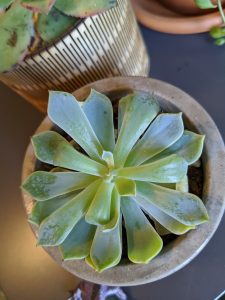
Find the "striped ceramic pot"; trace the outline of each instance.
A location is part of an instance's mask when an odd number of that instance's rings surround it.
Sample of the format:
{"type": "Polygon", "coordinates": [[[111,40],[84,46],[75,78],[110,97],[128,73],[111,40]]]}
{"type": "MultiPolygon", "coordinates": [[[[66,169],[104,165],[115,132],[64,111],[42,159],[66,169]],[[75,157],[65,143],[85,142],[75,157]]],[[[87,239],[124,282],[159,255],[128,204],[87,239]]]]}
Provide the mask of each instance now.
{"type": "Polygon", "coordinates": [[[118,0],[118,6],[101,14],[83,19],[69,32],[48,47],[28,57],[21,63],[16,65],[14,69],[6,73],[0,74],[0,80],[10,87],[40,110],[45,112],[47,107],[48,90],[62,90],[71,92],[86,84],[103,78],[121,75],[142,76],[147,76],[149,71],[149,60],[145,46],[137,24],[135,16],[129,0],[118,0]]]}

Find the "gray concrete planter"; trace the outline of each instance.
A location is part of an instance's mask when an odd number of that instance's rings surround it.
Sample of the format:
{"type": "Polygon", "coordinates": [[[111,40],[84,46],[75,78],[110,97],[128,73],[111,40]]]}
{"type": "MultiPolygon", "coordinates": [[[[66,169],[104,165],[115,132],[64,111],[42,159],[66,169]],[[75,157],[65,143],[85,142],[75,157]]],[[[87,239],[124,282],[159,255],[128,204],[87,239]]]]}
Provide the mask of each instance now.
{"type": "MultiPolygon", "coordinates": [[[[147,265],[137,265],[123,261],[117,266],[100,274],[97,273],[88,266],[82,261],[77,261],[63,262],[57,248],[46,248],[46,251],[63,267],[75,275],[89,281],[110,285],[118,285],[122,286],[137,285],[152,282],[165,277],[177,271],[188,263],[201,251],[211,238],[218,226],[223,215],[225,204],[225,148],[220,134],[214,122],[203,108],[191,97],[179,89],[160,81],[146,78],[136,77],[119,77],[99,81],[86,86],[76,91],[74,94],[79,100],[83,100],[89,93],[91,87],[108,95],[112,101],[114,101],[130,91],[137,90],[153,93],[160,103],[164,111],[173,112],[183,111],[184,119],[186,127],[192,130],[206,135],[206,140],[204,150],[202,157],[204,177],[203,188],[203,200],[209,213],[210,221],[200,226],[196,229],[178,238],[166,246],[160,254],[147,265]]],[[[31,145],[29,145],[25,157],[22,176],[23,180],[34,171],[36,159],[31,145]]],[[[33,199],[24,193],[23,198],[27,214],[30,214],[33,204],[33,199]]],[[[45,118],[36,132],[49,130],[53,125],[48,118],[45,118]]],[[[32,224],[32,229],[36,234],[37,230],[32,224]]]]}
{"type": "Polygon", "coordinates": [[[0,73],[0,80],[30,102],[41,111],[46,112],[48,95],[48,90],[62,90],[71,92],[89,83],[97,80],[114,76],[147,76],[149,72],[149,58],[131,5],[130,0],[118,0],[118,6],[103,13],[80,20],[74,28],[49,46],[33,54],[17,65],[11,71],[4,73],[0,73]]]}

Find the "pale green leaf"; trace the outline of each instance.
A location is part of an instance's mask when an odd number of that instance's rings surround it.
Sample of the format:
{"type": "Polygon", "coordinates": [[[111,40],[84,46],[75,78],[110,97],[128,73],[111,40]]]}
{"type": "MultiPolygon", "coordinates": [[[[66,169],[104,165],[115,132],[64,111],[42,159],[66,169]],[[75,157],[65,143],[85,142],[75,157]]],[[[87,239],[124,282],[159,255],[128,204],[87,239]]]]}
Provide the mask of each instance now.
{"type": "Polygon", "coordinates": [[[0,3],[0,13],[3,9],[4,10],[10,6],[14,1],[15,0],[1,0],[0,3]]]}
{"type": "Polygon", "coordinates": [[[85,262],[92,268],[97,271],[97,267],[96,267],[91,259],[90,255],[85,258],[85,262]]]}
{"type": "Polygon", "coordinates": [[[111,171],[114,167],[114,160],[113,153],[109,151],[103,151],[102,158],[107,164],[109,171],[111,171]]]}
{"type": "Polygon", "coordinates": [[[184,130],[184,132],[181,138],[171,146],[148,161],[149,162],[157,160],[165,157],[172,154],[176,154],[182,157],[186,160],[189,165],[192,164],[198,160],[201,156],[204,144],[204,142],[205,136],[194,133],[187,130],[184,130]]]}
{"type": "Polygon", "coordinates": [[[111,204],[110,217],[110,221],[101,228],[104,231],[109,231],[115,228],[117,225],[119,221],[120,215],[120,196],[116,188],[114,188],[112,194],[111,204]]]}
{"type": "Polygon", "coordinates": [[[157,221],[153,219],[155,227],[155,228],[157,232],[160,236],[164,236],[172,233],[164,227],[157,221]]]}
{"type": "Polygon", "coordinates": [[[22,185],[23,189],[29,193],[34,199],[40,201],[44,201],[73,191],[82,189],[88,186],[92,182],[97,179],[97,177],[82,173],[76,172],[54,172],[36,171],[30,175],[22,185]]]}
{"type": "Polygon", "coordinates": [[[85,217],[86,221],[87,222],[94,225],[103,225],[109,222],[110,220],[110,212],[112,192],[114,185],[114,183],[105,181],[106,180],[102,180],[100,185],[90,206],[87,212],[85,217]]]}
{"type": "Polygon", "coordinates": [[[142,165],[135,167],[128,167],[118,170],[118,176],[129,178],[135,180],[145,181],[149,181],[159,183],[174,183],[179,181],[186,175],[187,171],[187,165],[186,161],[182,158],[176,155],[171,155],[169,156],[151,163],[142,165]]]}
{"type": "Polygon", "coordinates": [[[133,180],[121,177],[117,177],[115,181],[115,184],[118,191],[121,196],[135,196],[136,194],[136,185],[134,180],[133,182],[133,180]]]}
{"type": "Polygon", "coordinates": [[[101,157],[103,149],[89,121],[79,103],[71,93],[51,91],[49,93],[48,111],[48,115],[51,120],[73,138],[87,153],[91,158],[99,160],[101,157]]]}
{"type": "Polygon", "coordinates": [[[131,151],[126,162],[126,166],[134,166],[139,165],[161,152],[170,146],[175,142],[182,136],[184,129],[182,118],[182,113],[174,114],[169,114],[161,114],[152,122],[150,126],[147,130],[144,135],[137,143],[131,151]]]}
{"type": "Polygon", "coordinates": [[[116,167],[123,167],[130,151],[140,136],[141,136],[158,113],[160,108],[158,103],[151,95],[143,93],[138,92],[131,94],[123,98],[119,101],[125,101],[126,103],[121,127],[114,152],[114,158],[116,167]]]}
{"type": "Polygon", "coordinates": [[[162,249],[163,243],[160,237],[150,223],[142,211],[136,203],[132,198],[126,197],[127,198],[122,198],[121,203],[121,207],[124,218],[126,230],[128,246],[128,257],[132,262],[137,263],[147,263],[155,257],[162,249]]]}
{"type": "Polygon", "coordinates": [[[140,182],[136,182],[137,188],[137,195],[142,198],[143,198],[179,222],[185,225],[189,226],[193,226],[198,225],[207,221],[208,219],[208,215],[205,207],[203,203],[200,198],[195,195],[174,190],[162,187],[158,185],[153,184],[139,181],[140,182]]]}
{"type": "Polygon", "coordinates": [[[216,8],[218,6],[216,5],[210,0],[194,0],[196,4],[199,8],[204,9],[216,8]]]}
{"type": "Polygon", "coordinates": [[[90,94],[83,104],[82,103],[82,108],[90,123],[94,131],[104,150],[112,152],[114,150],[115,144],[114,128],[113,119],[113,111],[112,104],[108,97],[92,89],[90,94]]]}
{"type": "MultiPolygon", "coordinates": [[[[194,228],[193,226],[187,226],[179,222],[175,219],[161,210],[156,206],[151,203],[150,201],[145,198],[141,197],[136,197],[135,199],[145,212],[158,222],[170,232],[179,235],[183,234],[190,230],[194,228]]],[[[159,233],[157,229],[157,232],[161,235],[162,235],[162,231],[161,229],[159,233]]]]}
{"type": "Polygon", "coordinates": [[[176,183],[176,190],[182,192],[188,193],[189,189],[188,177],[187,175],[183,177],[181,181],[176,183]]]}
{"type": "Polygon", "coordinates": [[[78,193],[77,191],[71,193],[56,197],[51,199],[47,201],[43,201],[37,202],[34,204],[31,215],[29,217],[28,221],[31,223],[38,225],[40,225],[42,221],[50,215],[56,210],[65,204],[69,201],[73,199],[78,193]]]}
{"type": "Polygon", "coordinates": [[[129,103],[129,97],[124,97],[119,101],[118,110],[118,134],[121,128],[124,116],[126,109],[126,105],[128,101],[129,103]]]}
{"type": "Polygon", "coordinates": [[[84,218],[82,218],[75,226],[64,242],[60,245],[60,250],[64,259],[65,260],[82,259],[88,256],[90,252],[90,250],[95,233],[96,229],[96,226],[91,225],[87,223],[86,223],[84,218]]]}
{"type": "Polygon", "coordinates": [[[122,252],[122,237],[121,226],[121,222],[120,220],[115,228],[110,231],[106,232],[102,231],[101,227],[98,227],[91,247],[90,256],[92,264],[98,272],[101,272],[105,270],[118,264],[121,258],[122,252]]]}
{"type": "Polygon", "coordinates": [[[58,209],[43,221],[39,229],[38,236],[38,245],[47,246],[56,246],[61,244],[66,238],[72,230],[73,228],[84,215],[86,212],[100,184],[100,180],[97,180],[89,185],[85,190],[80,193],[67,203],[58,209]]]}
{"type": "Polygon", "coordinates": [[[82,172],[94,175],[101,175],[107,172],[107,168],[103,165],[91,159],[90,158],[74,149],[72,145],[64,138],[59,134],[53,131],[47,131],[42,133],[41,133],[32,137],[32,142],[34,149],[36,157],[41,161],[52,165],[82,172]]]}

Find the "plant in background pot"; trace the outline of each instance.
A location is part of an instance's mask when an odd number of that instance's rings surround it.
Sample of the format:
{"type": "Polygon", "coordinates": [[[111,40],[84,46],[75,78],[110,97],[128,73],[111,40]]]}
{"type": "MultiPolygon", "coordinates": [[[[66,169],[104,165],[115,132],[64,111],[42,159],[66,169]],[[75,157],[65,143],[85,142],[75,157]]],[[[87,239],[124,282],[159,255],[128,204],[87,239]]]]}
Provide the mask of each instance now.
{"type": "MultiPolygon", "coordinates": [[[[112,285],[125,285],[145,283],[161,278],[175,271],[196,255],[206,242],[221,217],[224,202],[224,194],[217,204],[217,216],[211,215],[210,201],[204,193],[207,189],[202,179],[202,160],[199,161],[203,146],[204,136],[191,132],[186,119],[184,127],[179,107],[172,106],[170,100],[164,98],[162,93],[166,91],[165,84],[161,84],[160,89],[154,81],[141,78],[113,78],[91,85],[96,89],[107,94],[109,98],[93,90],[85,101],[81,103],[68,93],[51,92],[48,113],[50,118],[57,126],[46,120],[32,140],[37,161],[34,155],[33,149],[29,147],[24,164],[23,183],[25,205],[33,230],[37,233],[39,245],[43,245],[52,256],[66,268],[75,274],[87,280],[112,285]],[[205,224],[193,229],[208,219],[207,213],[202,201],[194,193],[204,197],[210,218],[210,228],[205,224]],[[185,233],[184,239],[176,237],[185,233]],[[143,92],[129,93],[138,89],[143,92]],[[197,161],[196,166],[189,166],[197,161]],[[189,187],[192,193],[188,192],[189,187]]],[[[85,100],[89,87],[77,92],[78,99],[85,100]]],[[[183,95],[175,92],[176,99],[181,99],[183,95]]],[[[202,124],[207,136],[208,129],[202,124]]]]}
{"type": "Polygon", "coordinates": [[[47,107],[48,89],[72,91],[94,80],[110,76],[120,75],[147,75],[149,70],[148,58],[129,0],[99,0],[95,1],[83,0],[76,1],[54,0],[33,1],[25,0],[16,1],[12,0],[8,0],[0,2],[0,79],[23,96],[41,110],[45,111],[47,107]],[[137,58],[135,49],[138,44],[140,56],[137,58]],[[127,35],[129,30],[129,40],[127,35]]]}

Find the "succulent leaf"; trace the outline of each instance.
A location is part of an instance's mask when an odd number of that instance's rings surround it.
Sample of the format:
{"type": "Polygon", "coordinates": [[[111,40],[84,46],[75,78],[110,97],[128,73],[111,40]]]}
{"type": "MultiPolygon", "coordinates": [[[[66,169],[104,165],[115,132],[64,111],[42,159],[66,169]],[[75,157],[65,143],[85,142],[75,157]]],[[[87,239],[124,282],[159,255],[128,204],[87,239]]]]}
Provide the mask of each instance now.
{"type": "Polygon", "coordinates": [[[111,202],[112,195],[112,191],[114,186],[114,183],[103,180],[102,181],[89,208],[86,214],[85,219],[89,224],[98,225],[103,225],[107,224],[110,220],[111,202]]]}
{"type": "Polygon", "coordinates": [[[1,56],[0,65],[0,72],[5,72],[10,70],[17,63],[24,58],[27,53],[27,49],[31,42],[33,31],[32,13],[22,7],[19,3],[14,3],[4,14],[0,15],[0,34],[1,38],[0,49],[0,58],[1,56]]]}
{"type": "Polygon", "coordinates": [[[92,266],[96,271],[101,272],[105,270],[118,264],[121,258],[122,252],[122,243],[121,222],[120,220],[115,228],[110,231],[107,232],[103,231],[101,227],[98,227],[95,234],[91,248],[90,255],[90,259],[92,266]]]}
{"type": "Polygon", "coordinates": [[[99,175],[103,174],[107,171],[106,167],[82,154],[73,148],[73,146],[64,138],[59,134],[55,132],[51,131],[46,131],[46,132],[33,136],[32,141],[36,157],[41,161],[52,165],[82,172],[89,174],[95,175],[99,175]]]}
{"type": "Polygon", "coordinates": [[[51,42],[55,40],[60,36],[63,34],[73,26],[77,21],[77,19],[73,17],[67,16],[62,13],[54,7],[53,7],[47,15],[45,14],[40,14],[38,18],[37,24],[36,26],[38,34],[39,34],[43,41],[47,42],[51,42]]]}
{"type": "Polygon", "coordinates": [[[122,169],[118,170],[118,176],[129,178],[134,180],[147,181],[159,183],[174,183],[178,182],[186,175],[187,171],[187,164],[185,160],[177,155],[173,154],[162,159],[150,163],[135,167],[126,167],[122,169]]]}
{"type": "Polygon", "coordinates": [[[135,263],[147,263],[155,257],[162,249],[163,243],[160,237],[150,223],[140,208],[132,198],[127,197],[121,199],[121,207],[124,218],[126,229],[127,238],[128,246],[128,256],[131,261],[135,263]]]}
{"type": "Polygon", "coordinates": [[[82,173],[76,172],[55,172],[53,173],[41,171],[38,171],[31,174],[24,183],[22,187],[26,191],[36,200],[40,201],[44,201],[73,191],[80,190],[88,186],[92,182],[97,179],[97,177],[82,173]]]}
{"type": "Polygon", "coordinates": [[[136,92],[125,97],[120,100],[120,102],[127,101],[125,110],[121,127],[114,152],[115,167],[123,167],[129,153],[134,145],[147,128],[152,120],[155,118],[158,113],[160,108],[158,103],[152,96],[148,94],[140,93],[136,92]]]}
{"type": "Polygon", "coordinates": [[[109,9],[115,6],[116,6],[117,2],[116,0],[96,0],[92,1],[88,0],[72,0],[68,1],[62,0],[57,0],[55,6],[65,14],[77,17],[85,17],[99,13],[109,9]]]}
{"type": "Polygon", "coordinates": [[[38,225],[40,225],[43,220],[49,216],[56,210],[71,200],[77,195],[77,191],[71,193],[56,197],[51,199],[47,201],[44,201],[36,202],[33,207],[31,215],[29,217],[29,222],[38,225]]]}
{"type": "Polygon", "coordinates": [[[102,231],[109,231],[115,228],[117,225],[119,221],[120,217],[120,196],[116,188],[114,188],[112,192],[111,206],[110,213],[110,220],[108,223],[101,227],[102,231]]]}
{"type": "Polygon", "coordinates": [[[84,218],[82,218],[75,226],[64,242],[60,245],[60,250],[64,259],[64,260],[81,259],[82,259],[88,256],[90,252],[90,250],[95,233],[96,230],[96,226],[91,225],[87,223],[86,223],[84,218]]]}
{"type": "Polygon", "coordinates": [[[144,182],[138,181],[140,182],[136,182],[137,188],[137,196],[143,198],[179,222],[185,225],[189,226],[193,226],[201,224],[208,220],[208,215],[205,207],[201,200],[196,195],[188,193],[181,192],[159,186],[151,183],[144,182]]]}
{"type": "Polygon", "coordinates": [[[217,6],[216,4],[215,6],[211,0],[194,0],[196,4],[199,8],[204,9],[216,8],[217,6]]]}
{"type": "Polygon", "coordinates": [[[135,196],[136,194],[136,185],[134,180],[133,182],[133,180],[121,177],[119,177],[115,180],[115,184],[118,191],[121,196],[135,196]]]}
{"type": "Polygon", "coordinates": [[[61,244],[67,237],[74,227],[85,214],[91,202],[100,183],[100,180],[96,180],[96,181],[92,183],[84,190],[76,196],[71,200],[61,207],[59,208],[43,221],[39,229],[38,238],[38,245],[47,246],[57,246],[61,244]]]}
{"type": "Polygon", "coordinates": [[[9,7],[14,1],[15,0],[1,0],[0,3],[0,13],[9,7]]]}
{"type": "Polygon", "coordinates": [[[56,0],[20,0],[21,5],[25,8],[31,10],[33,12],[42,13],[46,14],[50,11],[56,0]]]}
{"type": "Polygon", "coordinates": [[[144,135],[137,143],[131,151],[126,162],[126,166],[136,166],[141,164],[166,149],[173,144],[182,136],[184,129],[182,118],[182,113],[174,114],[169,113],[165,113],[159,115],[151,124],[147,130],[144,135]]]}
{"type": "Polygon", "coordinates": [[[204,135],[200,135],[190,131],[186,130],[184,130],[184,132],[180,139],[171,146],[148,161],[149,162],[157,160],[169,156],[167,155],[176,154],[184,158],[189,165],[192,164],[197,161],[200,157],[203,149],[205,136],[204,135]]]}
{"type": "Polygon", "coordinates": [[[83,110],[78,102],[72,94],[52,91],[50,91],[49,94],[48,115],[52,121],[65,131],[68,134],[84,149],[91,158],[98,160],[100,159],[103,151],[102,145],[100,143],[90,123],[83,110]]]}
{"type": "Polygon", "coordinates": [[[104,150],[108,151],[113,152],[115,145],[114,127],[113,120],[113,110],[111,102],[108,97],[92,89],[90,94],[83,104],[82,108],[90,123],[94,131],[104,150]]]}

